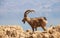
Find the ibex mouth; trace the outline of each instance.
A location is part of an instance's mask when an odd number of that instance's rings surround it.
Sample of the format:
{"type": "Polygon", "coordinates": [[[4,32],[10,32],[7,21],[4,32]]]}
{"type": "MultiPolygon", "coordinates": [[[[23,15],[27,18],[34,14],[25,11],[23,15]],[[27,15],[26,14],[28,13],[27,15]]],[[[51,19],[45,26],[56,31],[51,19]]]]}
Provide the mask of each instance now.
{"type": "Polygon", "coordinates": [[[23,20],[22,21],[25,25],[25,20],[23,20]]]}

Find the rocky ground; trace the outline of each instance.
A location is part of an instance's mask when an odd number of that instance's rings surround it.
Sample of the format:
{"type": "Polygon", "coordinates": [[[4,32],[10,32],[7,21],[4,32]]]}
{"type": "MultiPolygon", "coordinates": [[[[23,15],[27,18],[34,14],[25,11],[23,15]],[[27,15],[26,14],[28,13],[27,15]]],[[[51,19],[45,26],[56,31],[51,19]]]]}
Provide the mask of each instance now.
{"type": "Polygon", "coordinates": [[[0,38],[60,38],[60,25],[56,25],[58,26],[48,28],[47,31],[42,31],[44,32],[37,31],[33,32],[30,30],[28,30],[24,31],[22,27],[18,25],[0,25],[0,38]]]}

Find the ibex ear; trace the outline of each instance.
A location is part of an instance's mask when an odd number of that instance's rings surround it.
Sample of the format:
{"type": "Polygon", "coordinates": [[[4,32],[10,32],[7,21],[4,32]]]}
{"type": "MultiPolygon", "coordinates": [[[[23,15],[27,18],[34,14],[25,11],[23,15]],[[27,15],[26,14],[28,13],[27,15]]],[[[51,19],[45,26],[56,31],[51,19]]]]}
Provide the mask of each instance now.
{"type": "Polygon", "coordinates": [[[25,24],[25,20],[23,18],[22,22],[25,24]]]}

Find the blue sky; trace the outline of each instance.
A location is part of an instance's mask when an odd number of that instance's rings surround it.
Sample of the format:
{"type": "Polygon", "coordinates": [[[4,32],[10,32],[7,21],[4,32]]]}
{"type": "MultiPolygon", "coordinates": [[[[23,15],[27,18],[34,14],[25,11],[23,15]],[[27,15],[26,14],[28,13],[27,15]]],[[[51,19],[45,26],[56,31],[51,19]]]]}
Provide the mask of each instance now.
{"type": "Polygon", "coordinates": [[[23,24],[21,20],[23,19],[23,15],[25,11],[25,10],[29,9],[33,9],[37,12],[33,13],[31,13],[27,16],[32,17],[39,17],[44,16],[48,19],[48,23],[47,26],[48,28],[51,24],[55,25],[60,24],[60,0],[0,0],[0,25],[5,24],[3,25],[8,24],[19,25],[17,24],[21,25],[24,29],[29,29],[31,27],[27,24],[29,23],[23,24]]]}

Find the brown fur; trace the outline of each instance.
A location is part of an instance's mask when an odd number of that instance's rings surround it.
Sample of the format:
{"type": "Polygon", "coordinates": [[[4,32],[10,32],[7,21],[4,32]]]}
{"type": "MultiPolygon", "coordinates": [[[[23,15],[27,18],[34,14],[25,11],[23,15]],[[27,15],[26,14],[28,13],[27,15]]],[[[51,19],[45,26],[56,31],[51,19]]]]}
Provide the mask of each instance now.
{"type": "Polygon", "coordinates": [[[22,21],[24,24],[26,20],[27,24],[28,22],[34,32],[34,29],[37,30],[37,27],[42,27],[44,31],[45,29],[46,31],[46,27],[47,21],[46,17],[41,17],[37,18],[39,17],[35,18],[31,18],[27,17],[27,14],[31,12],[34,12],[34,10],[29,10],[25,11],[23,20],[22,21]]]}

